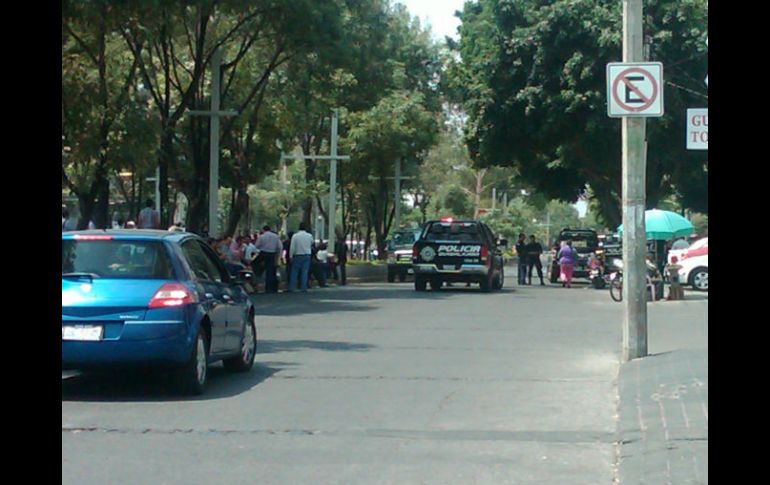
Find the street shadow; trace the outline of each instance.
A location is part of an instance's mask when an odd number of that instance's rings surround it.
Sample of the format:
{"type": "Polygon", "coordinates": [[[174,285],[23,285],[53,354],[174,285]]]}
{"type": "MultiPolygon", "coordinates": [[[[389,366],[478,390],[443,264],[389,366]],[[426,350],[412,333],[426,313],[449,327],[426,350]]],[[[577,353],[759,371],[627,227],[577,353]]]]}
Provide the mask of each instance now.
{"type": "Polygon", "coordinates": [[[281,362],[259,363],[255,362],[251,370],[243,373],[232,373],[224,369],[221,363],[210,365],[206,390],[199,396],[187,396],[180,390],[174,373],[165,371],[135,370],[121,370],[90,372],[85,372],[75,377],[62,380],[62,401],[83,402],[160,402],[213,400],[235,396],[252,390],[278,372],[295,364],[281,362]]]}
{"type": "Polygon", "coordinates": [[[290,352],[302,350],[312,350],[356,352],[368,351],[376,347],[369,344],[362,344],[345,342],[327,341],[303,340],[260,340],[257,353],[260,354],[267,354],[283,352],[290,352]]]}
{"type": "Polygon", "coordinates": [[[378,300],[415,300],[445,298],[451,296],[441,291],[433,291],[419,292],[415,291],[413,286],[406,283],[394,283],[387,286],[343,286],[311,289],[306,293],[300,292],[253,295],[252,299],[258,316],[291,316],[321,314],[341,312],[364,312],[376,310],[380,307],[374,302],[378,300]]]}

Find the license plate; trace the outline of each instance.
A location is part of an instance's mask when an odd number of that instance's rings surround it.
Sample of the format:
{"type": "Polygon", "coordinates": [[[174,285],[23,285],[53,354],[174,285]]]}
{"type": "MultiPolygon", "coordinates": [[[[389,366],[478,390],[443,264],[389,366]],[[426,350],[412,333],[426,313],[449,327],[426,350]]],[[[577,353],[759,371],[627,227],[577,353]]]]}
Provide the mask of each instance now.
{"type": "Polygon", "coordinates": [[[103,337],[103,327],[95,325],[77,325],[73,326],[62,326],[62,340],[93,341],[100,341],[103,337]]]}

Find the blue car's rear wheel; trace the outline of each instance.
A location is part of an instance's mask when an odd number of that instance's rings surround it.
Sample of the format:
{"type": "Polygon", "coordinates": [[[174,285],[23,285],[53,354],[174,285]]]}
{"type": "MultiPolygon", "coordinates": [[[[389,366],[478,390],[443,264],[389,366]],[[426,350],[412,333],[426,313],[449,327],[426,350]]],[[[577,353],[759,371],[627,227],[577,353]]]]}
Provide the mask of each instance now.
{"type": "Polygon", "coordinates": [[[233,372],[244,372],[248,371],[252,368],[256,352],[257,339],[256,328],[254,318],[250,316],[249,320],[245,326],[239,355],[222,361],[227,370],[233,372]]]}
{"type": "Polygon", "coordinates": [[[184,391],[189,394],[198,395],[203,393],[207,381],[208,371],[208,360],[209,346],[207,337],[202,325],[199,329],[195,344],[193,347],[190,359],[183,369],[180,372],[180,383],[184,391]]]}

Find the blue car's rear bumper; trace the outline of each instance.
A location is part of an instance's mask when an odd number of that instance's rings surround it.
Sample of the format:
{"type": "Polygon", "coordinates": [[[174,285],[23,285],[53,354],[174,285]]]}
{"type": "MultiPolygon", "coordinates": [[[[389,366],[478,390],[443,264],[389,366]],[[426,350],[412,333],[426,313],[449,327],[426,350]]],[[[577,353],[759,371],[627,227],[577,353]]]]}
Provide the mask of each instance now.
{"type": "Polygon", "coordinates": [[[187,362],[191,354],[195,334],[190,326],[184,321],[160,321],[123,323],[118,336],[109,338],[109,333],[105,327],[105,339],[100,341],[82,341],[62,340],[62,369],[75,369],[98,368],[113,366],[177,366],[187,362]]]}

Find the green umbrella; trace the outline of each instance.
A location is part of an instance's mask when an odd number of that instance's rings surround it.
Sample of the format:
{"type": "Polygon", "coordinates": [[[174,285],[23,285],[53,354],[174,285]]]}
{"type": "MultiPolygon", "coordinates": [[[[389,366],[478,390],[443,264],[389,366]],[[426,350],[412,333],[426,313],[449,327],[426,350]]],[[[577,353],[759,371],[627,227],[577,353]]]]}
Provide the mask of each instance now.
{"type": "MultiPolygon", "coordinates": [[[[647,240],[668,240],[689,235],[694,233],[694,227],[687,219],[673,212],[653,209],[645,211],[645,228],[647,240]]],[[[618,228],[618,234],[622,235],[622,223],[618,228]]]]}

